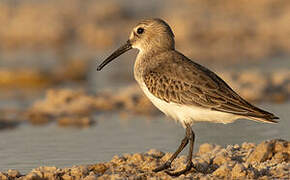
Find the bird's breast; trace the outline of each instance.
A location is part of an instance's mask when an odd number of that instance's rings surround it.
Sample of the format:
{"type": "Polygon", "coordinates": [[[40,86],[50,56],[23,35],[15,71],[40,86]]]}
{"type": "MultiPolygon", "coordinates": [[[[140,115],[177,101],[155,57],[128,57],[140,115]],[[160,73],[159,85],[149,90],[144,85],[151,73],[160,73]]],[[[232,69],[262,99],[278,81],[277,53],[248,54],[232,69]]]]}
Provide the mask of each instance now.
{"type": "Polygon", "coordinates": [[[136,81],[137,81],[140,86],[141,86],[142,82],[143,84],[142,76],[145,69],[147,65],[144,61],[144,56],[142,52],[139,52],[135,61],[134,68],[134,77],[136,81]]]}

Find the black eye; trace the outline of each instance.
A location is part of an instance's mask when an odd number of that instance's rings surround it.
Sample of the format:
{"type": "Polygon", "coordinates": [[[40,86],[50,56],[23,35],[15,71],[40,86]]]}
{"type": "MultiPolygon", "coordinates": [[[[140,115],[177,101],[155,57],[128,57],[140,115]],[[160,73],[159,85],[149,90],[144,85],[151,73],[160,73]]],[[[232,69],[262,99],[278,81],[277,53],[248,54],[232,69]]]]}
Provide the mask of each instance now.
{"type": "Polygon", "coordinates": [[[138,34],[142,34],[144,31],[144,29],[142,28],[138,28],[137,31],[138,34]]]}

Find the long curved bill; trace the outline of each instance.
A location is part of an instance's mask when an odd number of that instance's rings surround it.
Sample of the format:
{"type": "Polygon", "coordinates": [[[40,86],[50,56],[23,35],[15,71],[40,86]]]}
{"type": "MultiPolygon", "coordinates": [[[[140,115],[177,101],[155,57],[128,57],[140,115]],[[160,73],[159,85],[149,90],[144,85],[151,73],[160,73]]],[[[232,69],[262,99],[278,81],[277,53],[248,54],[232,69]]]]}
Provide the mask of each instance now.
{"type": "Polygon", "coordinates": [[[132,46],[129,40],[126,42],[127,43],[123,45],[115,51],[106,59],[97,67],[97,71],[99,71],[105,66],[113,60],[127,51],[133,48],[132,47],[132,46]]]}

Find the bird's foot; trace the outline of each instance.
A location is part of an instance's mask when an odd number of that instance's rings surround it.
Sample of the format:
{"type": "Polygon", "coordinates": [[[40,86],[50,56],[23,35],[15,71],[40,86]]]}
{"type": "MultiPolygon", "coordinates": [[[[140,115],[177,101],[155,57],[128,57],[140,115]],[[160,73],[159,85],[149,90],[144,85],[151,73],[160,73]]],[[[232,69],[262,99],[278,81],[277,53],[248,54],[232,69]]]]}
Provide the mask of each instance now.
{"type": "Polygon", "coordinates": [[[183,170],[175,172],[167,171],[165,171],[168,175],[176,177],[186,173],[189,172],[193,167],[194,169],[194,166],[192,162],[193,161],[190,161],[183,170]]]}
{"type": "Polygon", "coordinates": [[[156,168],[151,171],[156,172],[157,172],[167,169],[171,167],[171,163],[167,161],[167,162],[163,164],[163,165],[156,168]]]}

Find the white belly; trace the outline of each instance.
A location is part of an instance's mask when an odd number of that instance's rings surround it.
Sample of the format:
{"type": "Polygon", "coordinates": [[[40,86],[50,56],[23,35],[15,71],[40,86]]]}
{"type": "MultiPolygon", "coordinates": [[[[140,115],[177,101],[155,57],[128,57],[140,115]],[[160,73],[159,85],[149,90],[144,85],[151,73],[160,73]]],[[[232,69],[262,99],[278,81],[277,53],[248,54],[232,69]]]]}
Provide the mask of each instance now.
{"type": "Polygon", "coordinates": [[[172,102],[168,103],[158,98],[151,93],[149,91],[144,83],[140,84],[142,89],[146,95],[152,102],[156,107],[168,116],[169,116],[176,120],[181,122],[184,127],[186,125],[183,123],[187,123],[191,124],[195,121],[203,121],[219,123],[224,123],[224,124],[232,122],[237,119],[239,118],[239,116],[227,113],[216,111],[195,106],[191,106],[181,105],[176,103],[172,103],[172,102]]]}

